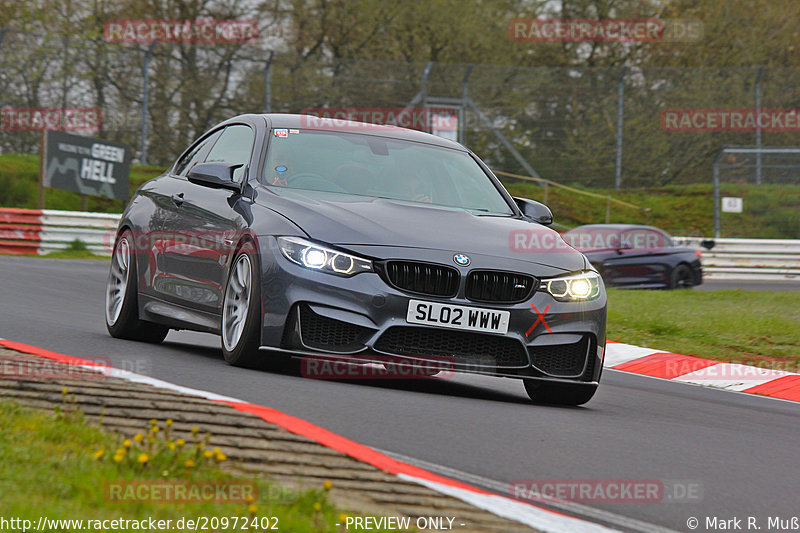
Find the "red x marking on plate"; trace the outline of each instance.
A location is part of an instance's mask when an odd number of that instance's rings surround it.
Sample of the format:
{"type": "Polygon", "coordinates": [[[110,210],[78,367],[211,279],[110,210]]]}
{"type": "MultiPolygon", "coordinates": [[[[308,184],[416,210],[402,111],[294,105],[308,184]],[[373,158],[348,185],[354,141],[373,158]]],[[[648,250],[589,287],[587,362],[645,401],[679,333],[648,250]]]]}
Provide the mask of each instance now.
{"type": "Polygon", "coordinates": [[[535,328],[540,321],[549,333],[553,333],[545,320],[544,316],[549,310],[549,303],[542,312],[539,312],[535,305],[531,304],[530,305],[536,313],[538,318],[529,329],[526,333],[527,338],[535,328]]]}

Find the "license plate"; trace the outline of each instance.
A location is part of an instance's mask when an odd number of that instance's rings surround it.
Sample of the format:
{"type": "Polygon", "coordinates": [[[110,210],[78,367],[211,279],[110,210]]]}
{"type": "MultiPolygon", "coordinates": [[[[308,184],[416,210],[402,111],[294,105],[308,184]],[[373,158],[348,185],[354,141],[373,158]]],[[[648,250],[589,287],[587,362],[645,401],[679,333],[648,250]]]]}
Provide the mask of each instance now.
{"type": "Polygon", "coordinates": [[[510,312],[498,310],[439,303],[414,300],[410,300],[406,319],[408,323],[474,331],[504,334],[508,331],[510,312]]]}

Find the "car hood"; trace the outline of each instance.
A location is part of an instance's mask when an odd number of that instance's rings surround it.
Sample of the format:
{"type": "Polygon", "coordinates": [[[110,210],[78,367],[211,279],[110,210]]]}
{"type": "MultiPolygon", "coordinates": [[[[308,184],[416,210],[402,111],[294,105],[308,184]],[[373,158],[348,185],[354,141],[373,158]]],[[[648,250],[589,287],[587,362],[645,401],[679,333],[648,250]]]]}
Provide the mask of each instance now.
{"type": "Polygon", "coordinates": [[[581,253],[568,246],[554,230],[516,217],[478,215],[459,209],[370,197],[314,191],[274,188],[260,190],[256,197],[256,202],[285,216],[313,239],[341,246],[378,246],[448,250],[458,253],[474,253],[550,266],[567,271],[582,270],[586,264],[581,253]]]}

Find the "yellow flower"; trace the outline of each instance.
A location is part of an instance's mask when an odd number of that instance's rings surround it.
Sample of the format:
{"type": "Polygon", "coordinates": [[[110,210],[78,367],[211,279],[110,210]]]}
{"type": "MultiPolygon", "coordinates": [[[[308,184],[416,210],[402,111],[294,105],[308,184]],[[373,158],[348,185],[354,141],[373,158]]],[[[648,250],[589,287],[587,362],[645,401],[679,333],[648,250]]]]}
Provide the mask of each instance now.
{"type": "Polygon", "coordinates": [[[171,419],[167,419],[165,423],[167,427],[168,426],[171,426],[173,424],[173,420],[171,419]]]}
{"type": "Polygon", "coordinates": [[[61,393],[62,391],[62,395],[67,395],[68,393],[68,389],[67,387],[63,387],[61,393]]]}
{"type": "Polygon", "coordinates": [[[252,504],[248,506],[248,512],[252,513],[254,514],[258,512],[258,506],[254,504],[252,504]]]}
{"type": "Polygon", "coordinates": [[[141,453],[138,458],[138,462],[141,464],[147,463],[149,460],[149,456],[145,453],[141,453]]]}
{"type": "Polygon", "coordinates": [[[218,447],[214,447],[212,450],[213,453],[216,454],[222,453],[220,449],[218,447]]]}
{"type": "Polygon", "coordinates": [[[124,456],[119,454],[115,454],[113,458],[114,461],[118,463],[122,462],[124,460],[124,456]]]}
{"type": "Polygon", "coordinates": [[[248,503],[248,504],[253,502],[254,500],[254,498],[252,494],[248,494],[245,498],[245,502],[248,503]]]}
{"type": "Polygon", "coordinates": [[[313,505],[314,510],[316,511],[320,511],[322,507],[321,503],[319,502],[315,502],[313,505]]]}
{"type": "Polygon", "coordinates": [[[127,450],[123,448],[118,448],[115,453],[115,455],[123,455],[125,454],[127,450]]]}
{"type": "Polygon", "coordinates": [[[342,513],[339,515],[339,519],[340,523],[345,523],[348,517],[349,516],[345,513],[342,513]]]}
{"type": "Polygon", "coordinates": [[[215,459],[220,462],[227,460],[227,456],[224,453],[220,452],[215,455],[215,459]]]}
{"type": "Polygon", "coordinates": [[[181,438],[178,438],[176,441],[176,445],[179,447],[183,447],[185,444],[185,440],[181,438]]]}
{"type": "Polygon", "coordinates": [[[176,447],[176,445],[174,443],[170,442],[168,444],[168,449],[169,447],[170,451],[175,451],[176,447]]]}
{"type": "Polygon", "coordinates": [[[157,425],[157,420],[155,419],[151,419],[150,421],[150,425],[153,426],[157,425]]]}
{"type": "Polygon", "coordinates": [[[160,428],[156,425],[154,425],[151,429],[153,433],[156,433],[160,431],[160,428]]]}
{"type": "Polygon", "coordinates": [[[104,453],[104,450],[102,449],[98,450],[93,454],[93,457],[97,460],[98,460],[103,457],[104,453]]]}
{"type": "Polygon", "coordinates": [[[131,442],[129,439],[125,439],[122,444],[124,448],[130,448],[131,446],[131,442]]]}
{"type": "Polygon", "coordinates": [[[191,428],[191,432],[194,434],[197,434],[199,432],[199,428],[196,426],[191,428]]]}
{"type": "Polygon", "coordinates": [[[187,459],[184,463],[185,467],[187,468],[191,468],[195,466],[195,462],[191,459],[187,459]]]}
{"type": "Polygon", "coordinates": [[[333,485],[331,481],[327,480],[326,480],[323,485],[324,489],[328,491],[332,489],[333,485]]]}
{"type": "Polygon", "coordinates": [[[134,437],[134,441],[138,443],[140,443],[143,441],[144,437],[144,435],[140,433],[137,433],[134,437]]]}
{"type": "Polygon", "coordinates": [[[213,457],[214,455],[214,453],[210,450],[206,450],[203,455],[204,455],[205,458],[209,459],[213,457]]]}

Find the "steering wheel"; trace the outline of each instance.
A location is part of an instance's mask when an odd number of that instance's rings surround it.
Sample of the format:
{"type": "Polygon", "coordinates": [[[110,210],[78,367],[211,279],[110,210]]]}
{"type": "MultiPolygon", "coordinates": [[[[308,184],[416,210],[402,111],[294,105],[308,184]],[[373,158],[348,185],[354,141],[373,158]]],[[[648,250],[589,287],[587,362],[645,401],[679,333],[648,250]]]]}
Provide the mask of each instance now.
{"type": "Polygon", "coordinates": [[[291,187],[314,190],[332,192],[338,192],[347,193],[347,190],[335,183],[315,173],[309,172],[302,172],[294,175],[287,180],[287,184],[291,187]]]}

